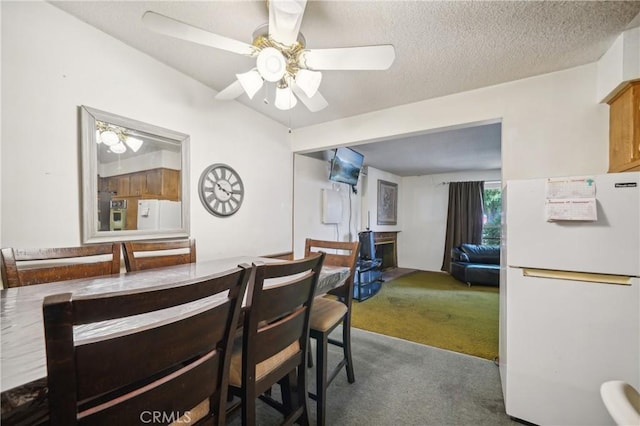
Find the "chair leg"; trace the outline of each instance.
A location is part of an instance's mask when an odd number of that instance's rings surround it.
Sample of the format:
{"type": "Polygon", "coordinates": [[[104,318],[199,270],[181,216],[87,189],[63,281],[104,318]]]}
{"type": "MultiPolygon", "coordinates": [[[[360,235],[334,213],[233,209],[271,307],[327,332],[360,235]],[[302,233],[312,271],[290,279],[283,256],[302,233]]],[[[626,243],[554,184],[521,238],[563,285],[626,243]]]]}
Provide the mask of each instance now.
{"type": "Polygon", "coordinates": [[[348,381],[350,383],[354,383],[355,379],[352,359],[351,346],[350,330],[351,330],[350,322],[351,322],[350,314],[349,312],[343,323],[343,351],[346,362],[346,369],[348,381]]]}
{"type": "Polygon", "coordinates": [[[241,409],[242,413],[241,417],[243,426],[256,426],[256,416],[255,412],[256,408],[255,403],[256,405],[255,388],[247,389],[247,387],[243,386],[242,399],[242,407],[241,409]]]}
{"type": "Polygon", "coordinates": [[[295,383],[295,389],[293,389],[292,401],[294,410],[298,407],[302,407],[302,413],[300,417],[297,421],[297,423],[303,426],[309,426],[308,405],[307,385],[306,378],[307,374],[303,365],[300,365],[297,370],[297,374],[292,372],[290,375],[292,384],[295,383]]]}
{"type": "Polygon", "coordinates": [[[325,426],[325,410],[327,383],[327,376],[328,336],[325,332],[316,337],[317,349],[316,372],[316,391],[317,413],[317,426],[325,426]]]}
{"type": "Polygon", "coordinates": [[[308,368],[312,368],[314,363],[313,360],[313,355],[311,345],[309,341],[308,345],[307,356],[307,366],[308,368]]]}
{"type": "Polygon", "coordinates": [[[284,411],[285,416],[289,415],[297,406],[297,402],[295,400],[295,395],[293,394],[295,391],[293,387],[294,385],[292,374],[290,372],[287,376],[283,377],[280,381],[281,395],[284,411]]]}

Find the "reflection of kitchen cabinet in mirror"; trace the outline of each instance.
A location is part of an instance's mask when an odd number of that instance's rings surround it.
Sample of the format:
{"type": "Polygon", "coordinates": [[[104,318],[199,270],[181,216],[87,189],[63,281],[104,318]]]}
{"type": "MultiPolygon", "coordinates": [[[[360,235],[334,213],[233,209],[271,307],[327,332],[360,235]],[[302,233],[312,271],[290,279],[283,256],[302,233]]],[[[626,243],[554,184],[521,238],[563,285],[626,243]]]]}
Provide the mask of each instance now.
{"type": "Polygon", "coordinates": [[[189,166],[188,135],[83,106],[81,107],[83,175],[83,242],[91,242],[159,238],[185,237],[189,235],[189,207],[188,186],[189,166]]]}

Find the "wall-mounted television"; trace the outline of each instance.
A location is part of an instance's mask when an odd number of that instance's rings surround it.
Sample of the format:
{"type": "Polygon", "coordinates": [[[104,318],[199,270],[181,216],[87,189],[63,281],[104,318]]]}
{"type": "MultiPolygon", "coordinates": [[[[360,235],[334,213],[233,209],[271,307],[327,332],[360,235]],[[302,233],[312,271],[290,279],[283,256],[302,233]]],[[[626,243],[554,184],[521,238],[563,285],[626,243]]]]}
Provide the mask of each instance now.
{"type": "Polygon", "coordinates": [[[344,183],[348,184],[354,187],[357,185],[358,178],[363,164],[364,156],[361,154],[347,147],[338,147],[336,151],[331,163],[331,169],[329,179],[332,181],[344,183]]]}

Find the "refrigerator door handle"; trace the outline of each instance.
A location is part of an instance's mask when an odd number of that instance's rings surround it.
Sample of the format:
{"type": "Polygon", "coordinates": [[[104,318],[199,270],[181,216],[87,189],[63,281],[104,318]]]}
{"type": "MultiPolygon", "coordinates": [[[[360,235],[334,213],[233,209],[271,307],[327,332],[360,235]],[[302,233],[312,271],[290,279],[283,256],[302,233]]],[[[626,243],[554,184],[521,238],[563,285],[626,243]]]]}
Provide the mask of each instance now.
{"type": "Polygon", "coordinates": [[[523,276],[532,277],[557,279],[598,283],[624,285],[631,285],[633,277],[621,275],[602,274],[566,271],[529,268],[522,268],[523,276]]]}

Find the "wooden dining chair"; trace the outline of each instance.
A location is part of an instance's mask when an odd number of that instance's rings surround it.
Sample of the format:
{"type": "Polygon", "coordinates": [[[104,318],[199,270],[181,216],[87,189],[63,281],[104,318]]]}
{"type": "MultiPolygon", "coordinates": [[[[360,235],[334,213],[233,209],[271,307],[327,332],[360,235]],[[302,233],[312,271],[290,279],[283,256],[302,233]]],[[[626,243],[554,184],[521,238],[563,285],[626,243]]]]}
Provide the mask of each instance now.
{"type": "MultiPolygon", "coordinates": [[[[336,300],[324,297],[317,297],[312,306],[310,325],[310,337],[316,339],[316,391],[308,395],[317,402],[317,425],[325,425],[325,417],[327,388],[344,366],[346,368],[348,383],[354,383],[355,379],[351,351],[351,307],[353,296],[353,283],[359,247],[359,242],[343,242],[306,239],[305,244],[305,256],[309,256],[318,251],[327,252],[325,256],[324,265],[350,267],[350,274],[343,285],[328,291],[332,295],[337,296],[336,300]],[[329,375],[328,371],[328,343],[343,348],[343,354],[342,358],[329,375]],[[342,327],[342,340],[328,337],[340,323],[342,327]],[[329,254],[329,249],[336,252],[329,254]]],[[[309,367],[313,363],[311,354],[309,354],[309,367]]]]}
{"type": "Polygon", "coordinates": [[[309,337],[309,315],[324,256],[323,254],[316,254],[304,259],[256,266],[254,280],[247,292],[247,308],[244,319],[242,338],[237,338],[232,357],[229,383],[231,394],[238,396],[242,399],[242,424],[253,426],[256,422],[256,399],[259,398],[285,415],[284,424],[308,424],[308,412],[305,362],[309,337]],[[281,385],[282,401],[276,401],[269,396],[271,387],[277,383],[281,385]],[[279,282],[265,287],[265,280],[279,278],[279,282]]]}
{"type": "Polygon", "coordinates": [[[128,272],[182,264],[196,263],[196,246],[194,238],[187,240],[151,241],[132,241],[123,243],[125,265],[128,272]]]}
{"type": "Polygon", "coordinates": [[[98,295],[74,296],[70,293],[48,296],[44,299],[43,310],[46,348],[50,425],[101,424],[121,425],[130,424],[206,423],[225,425],[230,350],[236,330],[243,297],[251,270],[240,267],[219,275],[184,283],[98,295]],[[104,321],[108,323],[95,324],[88,338],[76,340],[73,328],[104,321]]]}
{"type": "Polygon", "coordinates": [[[3,248],[0,252],[1,264],[1,275],[5,288],[15,287],[98,276],[120,274],[120,243],[105,243],[76,247],[28,249],[3,248]]]}

